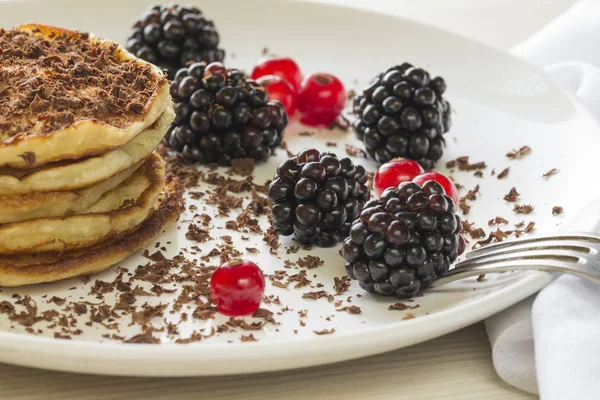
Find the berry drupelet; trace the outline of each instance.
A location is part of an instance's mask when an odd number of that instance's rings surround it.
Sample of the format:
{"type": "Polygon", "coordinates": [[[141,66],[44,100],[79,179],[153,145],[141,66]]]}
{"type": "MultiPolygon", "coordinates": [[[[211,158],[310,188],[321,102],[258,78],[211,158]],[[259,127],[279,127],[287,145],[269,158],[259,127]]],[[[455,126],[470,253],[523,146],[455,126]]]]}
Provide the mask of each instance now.
{"type": "Polygon", "coordinates": [[[370,191],[366,185],[367,173],[362,166],[356,165],[347,157],[339,158],[333,153],[326,152],[322,153],[314,149],[305,149],[295,157],[287,160],[280,164],[268,191],[268,196],[273,204],[272,210],[273,226],[278,233],[285,236],[293,235],[300,244],[315,244],[322,247],[332,246],[348,235],[351,221],[358,217],[365,203],[370,198],[370,191]]]}
{"type": "Polygon", "coordinates": [[[386,189],[379,199],[369,201],[351,227],[349,237],[345,240],[342,250],[342,254],[346,261],[346,270],[350,279],[356,279],[364,290],[384,295],[394,295],[400,298],[412,297],[420,290],[429,286],[439,277],[444,276],[463,248],[459,250],[461,224],[452,199],[446,195],[442,186],[434,181],[428,181],[421,186],[413,182],[401,183],[399,187],[386,189]]]}
{"type": "Polygon", "coordinates": [[[243,73],[238,70],[225,68],[221,63],[215,62],[207,66],[203,63],[195,63],[178,71],[171,85],[171,94],[175,102],[176,117],[165,135],[165,142],[169,147],[182,154],[187,161],[197,163],[217,163],[224,166],[231,165],[231,159],[252,158],[258,161],[265,161],[282,142],[282,134],[289,120],[282,105],[277,101],[269,101],[267,92],[255,81],[247,80],[243,73]]]}
{"type": "Polygon", "coordinates": [[[451,126],[450,105],[442,96],[446,89],[445,81],[440,77],[431,78],[428,72],[405,63],[390,68],[373,79],[364,89],[362,94],[355,100],[354,111],[357,116],[354,126],[357,137],[364,142],[368,154],[378,162],[383,163],[398,157],[413,159],[420,163],[426,170],[433,168],[442,155],[445,142],[442,136],[451,126]]]}
{"type": "Polygon", "coordinates": [[[149,7],[138,19],[126,44],[127,50],[137,56],[164,69],[171,80],[177,70],[190,62],[197,62],[204,61],[208,63],[224,60],[225,51],[218,48],[219,36],[212,21],[206,20],[196,7],[186,7],[176,4],[169,5],[157,5],[149,7]]]}

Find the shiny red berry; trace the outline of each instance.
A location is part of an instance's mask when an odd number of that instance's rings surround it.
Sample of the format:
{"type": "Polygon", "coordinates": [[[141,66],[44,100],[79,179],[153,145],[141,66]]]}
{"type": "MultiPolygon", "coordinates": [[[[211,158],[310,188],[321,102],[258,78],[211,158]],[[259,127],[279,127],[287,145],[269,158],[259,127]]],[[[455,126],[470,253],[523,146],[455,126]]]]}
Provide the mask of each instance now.
{"type": "Polygon", "coordinates": [[[458,190],[454,184],[449,178],[442,174],[437,172],[428,172],[420,175],[414,178],[412,181],[420,185],[421,185],[427,181],[432,180],[437,182],[443,187],[445,192],[447,196],[451,197],[456,205],[458,204],[458,190]]]}
{"type": "Polygon", "coordinates": [[[377,196],[381,195],[385,189],[392,187],[397,187],[400,183],[412,181],[416,177],[424,173],[425,172],[421,165],[414,160],[398,158],[385,163],[379,167],[374,176],[373,184],[373,188],[377,196]]]}
{"type": "Polygon", "coordinates": [[[210,286],[212,297],[220,313],[230,316],[241,316],[250,315],[259,308],[264,296],[265,284],[265,280],[262,272],[258,265],[253,262],[246,260],[235,259],[223,264],[215,270],[211,278],[210,286]]]}
{"type": "Polygon", "coordinates": [[[298,108],[301,113],[300,121],[304,124],[313,126],[330,125],[340,114],[344,108],[346,100],[346,91],[341,81],[333,75],[324,73],[317,73],[305,77],[301,83],[298,98],[298,108]]]}
{"type": "Polygon", "coordinates": [[[280,77],[275,75],[266,75],[257,79],[257,82],[263,86],[267,91],[270,100],[277,100],[282,103],[288,116],[292,116],[297,108],[297,104],[296,93],[292,86],[286,81],[280,77]]]}
{"type": "Polygon", "coordinates": [[[270,75],[275,75],[281,77],[291,85],[297,93],[298,92],[302,78],[302,74],[298,66],[295,61],[288,57],[268,57],[260,60],[252,72],[251,78],[255,80],[263,76],[270,75]]]}

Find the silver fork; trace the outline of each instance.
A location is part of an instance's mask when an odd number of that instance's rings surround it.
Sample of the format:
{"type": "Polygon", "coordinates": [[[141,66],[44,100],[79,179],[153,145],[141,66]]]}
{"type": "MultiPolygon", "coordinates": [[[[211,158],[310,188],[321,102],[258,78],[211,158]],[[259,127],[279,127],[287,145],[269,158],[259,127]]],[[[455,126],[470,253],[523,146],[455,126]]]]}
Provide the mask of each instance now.
{"type": "Polygon", "coordinates": [[[594,233],[556,233],[507,241],[491,245],[469,252],[466,256],[466,260],[460,262],[444,276],[435,281],[432,286],[435,287],[468,277],[495,272],[518,271],[538,270],[576,275],[593,281],[600,282],[600,234],[594,233]]]}

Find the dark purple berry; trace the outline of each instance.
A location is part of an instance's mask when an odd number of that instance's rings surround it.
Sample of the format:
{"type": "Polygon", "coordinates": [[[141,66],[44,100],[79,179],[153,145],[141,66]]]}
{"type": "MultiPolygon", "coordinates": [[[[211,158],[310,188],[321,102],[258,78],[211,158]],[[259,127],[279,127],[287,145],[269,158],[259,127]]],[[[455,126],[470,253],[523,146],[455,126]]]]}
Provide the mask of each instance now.
{"type": "Polygon", "coordinates": [[[371,82],[354,101],[353,109],[358,118],[353,124],[357,136],[364,144],[368,155],[381,164],[399,157],[416,160],[426,169],[431,169],[442,156],[444,143],[442,135],[449,130],[451,123],[451,107],[443,97],[446,87],[444,80],[438,77],[432,79],[427,71],[406,63],[392,67],[375,77],[371,82]]]}
{"type": "MultiPolygon", "coordinates": [[[[297,241],[303,244],[314,244],[321,247],[330,247],[351,235],[352,226],[351,221],[358,217],[370,195],[366,182],[366,171],[362,166],[356,166],[348,157],[338,158],[335,154],[326,152],[322,153],[315,149],[304,149],[295,157],[286,160],[278,166],[273,182],[270,184],[269,197],[274,204],[272,211],[273,215],[273,226],[277,232],[289,235],[292,230],[297,241]]],[[[267,137],[273,133],[263,131],[263,140],[267,137]]],[[[394,215],[390,214],[388,219],[391,223],[394,215]]]]}
{"type": "MultiPolygon", "coordinates": [[[[138,19],[126,43],[127,50],[139,57],[164,69],[168,73],[169,78],[173,79],[178,69],[185,67],[187,63],[203,61],[207,63],[223,60],[225,54],[223,50],[218,48],[219,38],[213,22],[204,18],[199,10],[182,7],[176,4],[172,4],[159,9],[148,8],[138,19]]],[[[202,79],[203,71],[199,74],[195,71],[191,75],[198,79],[202,79]]]]}
{"type": "Polygon", "coordinates": [[[454,261],[465,249],[465,242],[458,233],[460,229],[460,219],[451,207],[452,201],[445,195],[442,187],[434,181],[427,181],[421,186],[415,182],[403,183],[397,188],[386,189],[378,199],[368,201],[360,214],[352,223],[342,254],[346,259],[346,269],[353,273],[348,275],[359,281],[359,286],[367,291],[383,295],[394,295],[401,298],[411,297],[431,285],[437,278],[445,275],[454,261]]]}

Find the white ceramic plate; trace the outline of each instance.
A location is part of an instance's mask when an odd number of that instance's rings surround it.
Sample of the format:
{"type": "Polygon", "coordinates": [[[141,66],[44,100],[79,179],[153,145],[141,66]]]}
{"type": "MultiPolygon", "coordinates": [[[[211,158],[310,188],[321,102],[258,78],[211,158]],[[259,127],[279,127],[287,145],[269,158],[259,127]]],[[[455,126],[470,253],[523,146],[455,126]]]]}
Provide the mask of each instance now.
{"type": "MultiPolygon", "coordinates": [[[[551,231],[600,193],[600,185],[585,185],[586,171],[595,171],[600,140],[598,125],[579,103],[550,82],[543,73],[521,61],[455,35],[402,19],[348,9],[305,3],[260,0],[249,2],[207,0],[196,2],[218,26],[229,65],[249,70],[267,45],[271,52],[294,57],[305,71],[323,70],[337,74],[349,88],[359,88],[378,72],[395,63],[409,61],[444,77],[449,84],[448,96],[455,111],[453,128],[447,135],[449,145],[439,169],[446,172],[445,161],[465,155],[488,164],[483,179],[464,172],[454,173],[457,180],[468,189],[479,183],[482,192],[466,219],[490,231],[486,221],[498,215],[515,222],[535,220],[537,232],[551,231]],[[511,205],[502,198],[515,185],[521,194],[520,202],[534,204],[535,212],[525,216],[513,215],[511,205]],[[534,151],[521,160],[509,161],[504,154],[527,144],[534,151]],[[512,170],[505,180],[490,176],[510,166],[512,170]],[[563,206],[566,213],[555,218],[550,214],[553,205],[563,206]],[[541,175],[552,168],[560,168],[560,173],[546,180],[541,175]]],[[[266,294],[279,296],[283,305],[267,304],[279,325],[267,324],[261,331],[224,333],[184,346],[173,341],[203,327],[205,333],[227,320],[222,316],[206,321],[191,318],[179,325],[179,335],[156,333],[163,345],[124,344],[104,339],[101,335],[115,333],[95,323],[88,327],[89,312],[67,329],[83,331],[71,340],[54,339],[50,322],[42,321],[33,326],[35,334],[26,333],[24,327],[0,315],[0,361],[50,369],[101,374],[171,376],[233,374],[278,370],[322,364],[371,355],[428,340],[486,318],[539,290],[551,279],[544,273],[507,274],[488,276],[483,283],[470,279],[427,293],[408,305],[420,307],[404,311],[387,310],[396,300],[363,295],[356,284],[336,299],[363,309],[357,316],[335,310],[335,301],[302,299],[302,293],[319,289],[282,289],[268,285],[266,294]],[[240,337],[251,332],[258,341],[242,343],[240,337]],[[335,329],[335,334],[317,335],[312,331],[335,329]],[[300,310],[309,310],[306,318],[299,318],[300,310]]],[[[130,24],[145,7],[145,2],[108,0],[92,2],[64,1],[0,2],[0,26],[9,27],[33,21],[89,31],[124,43],[130,24]]],[[[334,277],[344,275],[343,262],[336,249],[316,249],[286,256],[285,248],[294,243],[284,238],[278,258],[270,255],[261,235],[249,235],[249,242],[241,242],[238,234],[216,228],[210,231],[215,240],[200,246],[208,252],[223,234],[232,235],[240,248],[257,247],[261,253],[244,256],[258,262],[267,274],[283,269],[283,261],[312,254],[323,258],[325,264],[307,272],[313,286],[322,283],[331,294],[334,277]]],[[[41,311],[48,309],[47,299],[54,295],[70,301],[85,300],[99,302],[89,291],[95,280],[112,281],[118,272],[114,268],[85,283],[80,279],[14,290],[2,289],[0,300],[7,300],[15,293],[32,296],[41,311]]],[[[305,128],[291,125],[286,138],[293,151],[310,145],[324,148],[327,141],[339,141],[337,153],[344,154],[344,141],[358,146],[351,133],[324,131],[309,137],[296,135],[305,128]]],[[[186,221],[181,231],[172,228],[161,237],[162,244],[170,241],[166,254],[173,257],[185,244],[186,221]]],[[[256,182],[264,182],[286,155],[282,151],[256,171],[256,182]]],[[[131,337],[141,331],[128,317],[119,323],[119,336],[131,337]]],[[[137,303],[172,303],[173,295],[164,294],[160,297],[139,297],[137,303]]],[[[120,265],[132,272],[138,264],[148,262],[138,254],[120,265]]],[[[164,319],[178,323],[181,313],[166,311],[164,319]]],[[[119,292],[106,294],[105,303],[112,305],[119,292]]],[[[359,158],[368,170],[375,171],[374,163],[359,158]]],[[[164,325],[162,317],[151,320],[156,328],[164,325]]],[[[213,220],[213,227],[223,226],[222,220],[213,220]]],[[[268,226],[263,217],[260,226],[268,226]]]]}

